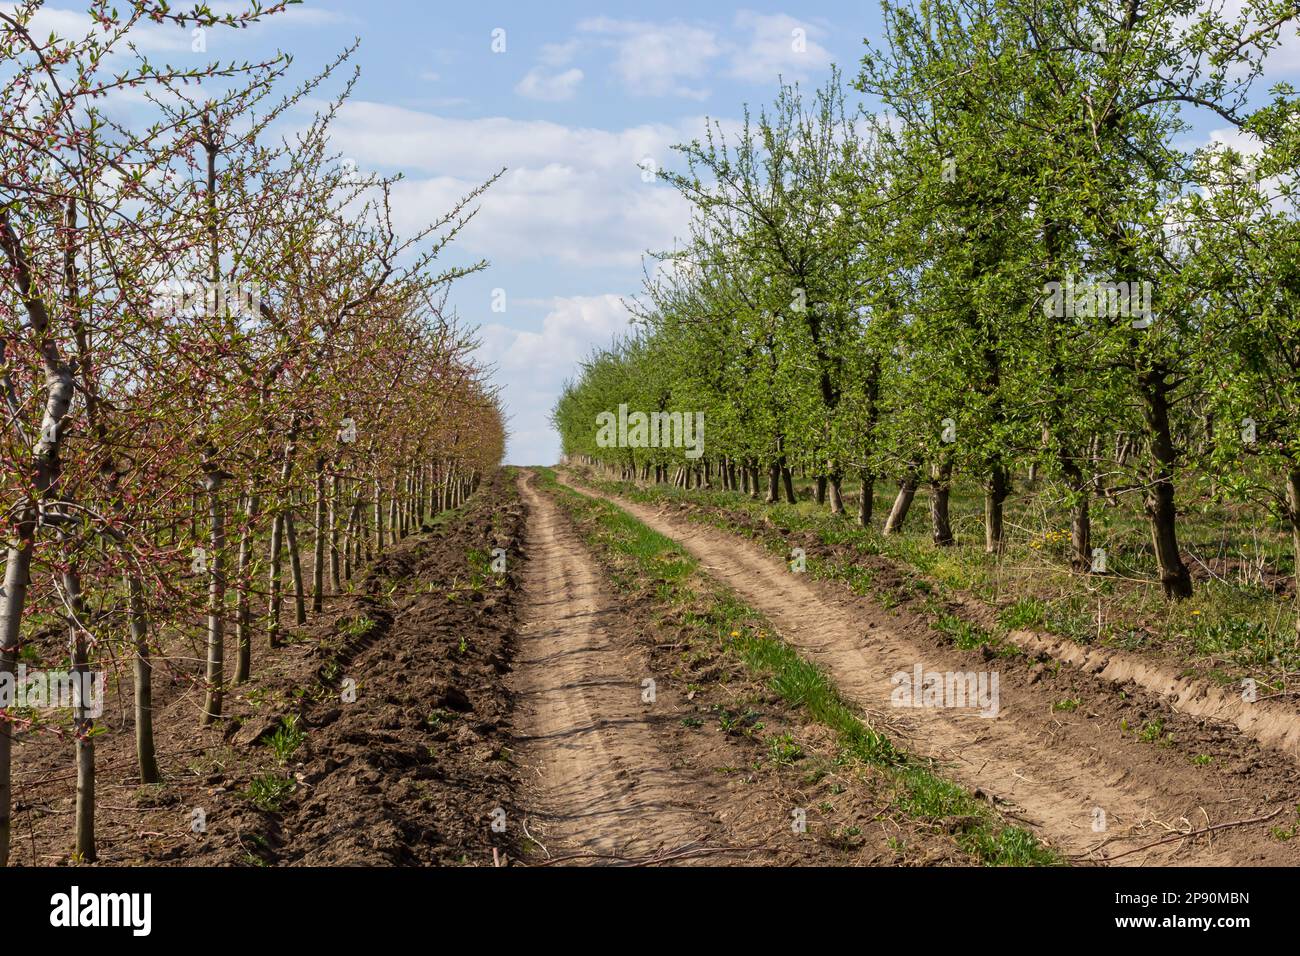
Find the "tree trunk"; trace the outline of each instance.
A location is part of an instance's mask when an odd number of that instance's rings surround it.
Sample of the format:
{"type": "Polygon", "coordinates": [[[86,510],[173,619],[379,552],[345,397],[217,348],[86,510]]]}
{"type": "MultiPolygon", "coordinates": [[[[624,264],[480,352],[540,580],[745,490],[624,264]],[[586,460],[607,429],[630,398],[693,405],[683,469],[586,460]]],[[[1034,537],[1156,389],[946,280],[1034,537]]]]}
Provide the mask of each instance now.
{"type": "Polygon", "coordinates": [[[211,550],[209,572],[209,595],[208,599],[206,691],[204,709],[200,719],[203,726],[209,725],[222,715],[224,686],[224,634],[226,581],[224,563],[226,540],[224,505],[220,497],[223,480],[211,471],[205,478],[209,504],[210,531],[209,546],[211,550]]]}
{"type": "Polygon", "coordinates": [[[280,647],[279,634],[282,596],[281,587],[282,555],[284,530],[284,515],[282,509],[277,509],[273,519],[269,548],[269,589],[267,611],[267,633],[269,647],[280,647]]]}
{"type": "Polygon", "coordinates": [[[157,766],[152,719],[153,706],[152,693],[152,666],[148,641],[148,620],[141,580],[133,574],[128,574],[126,578],[129,600],[129,620],[134,653],[134,721],[138,768],[142,784],[160,783],[162,779],[157,766]]]}
{"type": "Polygon", "coordinates": [[[328,517],[328,543],[331,592],[337,594],[341,591],[342,585],[339,545],[339,529],[340,479],[337,472],[330,477],[330,491],[328,517]]]}
{"type": "Polygon", "coordinates": [[[986,553],[997,553],[1002,550],[1004,538],[1003,519],[1004,503],[1009,493],[1009,483],[1006,468],[998,461],[992,465],[985,495],[985,517],[986,553]]]}
{"type": "MultiPolygon", "coordinates": [[[[74,854],[79,863],[92,863],[96,861],[95,826],[95,769],[94,718],[88,701],[84,695],[77,700],[74,710],[74,729],[76,768],[76,788],[74,822],[74,854]]],[[[75,566],[70,566],[62,575],[71,613],[70,628],[70,658],[72,671],[82,691],[87,691],[90,677],[86,626],[88,621],[79,574],[75,566]]]]}
{"type": "Polygon", "coordinates": [[[369,525],[372,508],[365,506],[360,482],[358,481],[356,495],[357,505],[359,509],[357,520],[357,533],[354,545],[354,564],[358,570],[363,562],[371,559],[373,543],[373,531],[369,525]]]}
{"type": "Polygon", "coordinates": [[[874,505],[873,499],[874,491],[874,476],[867,469],[862,469],[859,473],[862,486],[859,502],[858,513],[858,522],[863,528],[870,527],[872,521],[874,505]]]}
{"type": "Polygon", "coordinates": [[[1163,591],[1167,598],[1179,600],[1192,596],[1192,586],[1189,572],[1182,560],[1177,539],[1175,493],[1173,479],[1176,453],[1169,421],[1168,386],[1164,369],[1157,365],[1139,375],[1139,386],[1144,402],[1144,412],[1154,464],[1145,503],[1150,522],[1152,539],[1163,591]]]}
{"type": "Polygon", "coordinates": [[[326,504],[324,463],[323,459],[318,459],[315,477],[315,512],[312,573],[312,599],[311,606],[313,612],[321,612],[323,605],[325,558],[325,551],[327,538],[326,527],[326,504]]]}
{"type": "Polygon", "coordinates": [[[285,514],[286,543],[289,553],[291,572],[295,595],[295,621],[298,626],[303,626],[307,623],[304,578],[299,547],[296,535],[296,527],[294,517],[294,508],[289,508],[285,514]]]}
{"type": "Polygon", "coordinates": [[[360,490],[354,494],[347,526],[344,550],[344,578],[350,582],[355,566],[359,566],[361,559],[361,541],[365,534],[362,528],[363,514],[364,510],[360,490]]]}
{"type": "MultiPolygon", "coordinates": [[[[400,481],[403,492],[402,499],[398,507],[398,519],[399,537],[404,538],[408,535],[410,523],[410,495],[411,487],[409,473],[400,477],[400,481]]],[[[395,490],[398,485],[398,479],[395,479],[395,490]]]]}
{"type": "Polygon", "coordinates": [[[1146,501],[1151,527],[1152,539],[1163,592],[1167,598],[1179,600],[1192,596],[1192,587],[1189,572],[1181,558],[1176,529],[1176,510],[1172,483],[1158,482],[1151,488],[1146,501]]]}
{"type": "MultiPolygon", "coordinates": [[[[41,345],[45,377],[46,398],[38,438],[32,449],[32,484],[37,497],[44,495],[54,484],[60,472],[61,427],[71,405],[74,387],[74,367],[62,360],[54,336],[50,336],[50,315],[33,278],[28,257],[6,211],[0,212],[0,244],[13,272],[34,340],[41,345]]],[[[35,497],[29,496],[9,512],[17,519],[10,525],[11,542],[6,566],[4,595],[0,595],[0,678],[16,671],[20,633],[39,515],[35,497]]],[[[7,718],[0,718],[0,868],[8,863],[10,851],[12,780],[12,725],[7,718]]],[[[14,393],[3,349],[0,344],[0,382],[10,397],[14,393]]],[[[10,421],[20,445],[26,445],[31,440],[16,419],[10,421]]],[[[70,203],[70,219],[75,218],[75,204],[70,203]]]]}
{"type": "Polygon", "coordinates": [[[773,505],[779,502],[780,494],[781,465],[778,460],[774,460],[769,467],[768,476],[768,485],[767,494],[765,500],[766,504],[773,505]]]}
{"type": "Polygon", "coordinates": [[[883,534],[888,536],[901,532],[915,496],[918,485],[917,475],[915,469],[909,469],[900,483],[900,487],[884,526],[883,534]]]}
{"type": "Polygon", "coordinates": [[[1295,624],[1296,633],[1300,638],[1300,467],[1292,467],[1288,473],[1287,486],[1288,515],[1292,531],[1294,572],[1296,579],[1296,591],[1297,613],[1295,624]]]}
{"type": "MultiPolygon", "coordinates": [[[[1093,434],[1089,441],[1088,461],[1092,472],[1092,484],[1093,494],[1100,497],[1104,496],[1108,501],[1112,501],[1113,497],[1106,488],[1101,463],[1101,435],[1093,434]]],[[[1117,458],[1117,462],[1122,466],[1126,460],[1127,454],[1124,459],[1117,458]]]]}
{"type": "Polygon", "coordinates": [[[400,525],[400,516],[398,504],[398,480],[394,477],[392,492],[389,499],[388,510],[388,524],[390,543],[397,544],[403,534],[400,525]]]}
{"type": "Polygon", "coordinates": [[[845,511],[842,490],[842,474],[833,471],[828,477],[830,509],[833,515],[842,515],[845,511]]]}
{"type": "Polygon", "coordinates": [[[1090,516],[1091,480],[1085,480],[1079,465],[1062,450],[1061,469],[1070,489],[1071,499],[1071,546],[1070,563],[1072,570],[1078,573],[1090,573],[1092,565],[1091,523],[1090,516]]]}
{"type": "MultiPolygon", "coordinates": [[[[15,674],[19,645],[21,620],[30,576],[29,572],[34,541],[35,520],[34,516],[20,525],[16,542],[10,545],[7,554],[3,594],[0,598],[0,679],[15,674]]],[[[6,866],[9,860],[12,793],[11,762],[12,758],[12,722],[5,716],[0,716],[0,867],[6,866]]]]}
{"type": "Polygon", "coordinates": [[[945,456],[944,461],[931,467],[931,490],[930,503],[933,543],[938,546],[949,546],[954,543],[949,514],[949,505],[951,485],[951,477],[953,465],[951,459],[945,456]]]}
{"type": "Polygon", "coordinates": [[[241,534],[237,568],[237,593],[236,636],[237,652],[234,682],[241,683],[249,679],[251,668],[252,622],[250,597],[254,540],[254,531],[260,508],[260,495],[254,492],[247,496],[245,516],[246,525],[241,534]]]}

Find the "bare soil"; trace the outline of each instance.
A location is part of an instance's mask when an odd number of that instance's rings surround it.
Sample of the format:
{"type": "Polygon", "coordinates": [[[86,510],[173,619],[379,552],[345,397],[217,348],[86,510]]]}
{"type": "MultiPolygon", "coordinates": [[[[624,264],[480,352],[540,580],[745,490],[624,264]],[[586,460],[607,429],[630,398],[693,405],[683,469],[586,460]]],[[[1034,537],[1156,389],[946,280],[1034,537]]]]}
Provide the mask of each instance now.
{"type": "Polygon", "coordinates": [[[580,487],[583,492],[612,500],[652,528],[678,541],[744,600],[768,617],[786,640],[826,669],[846,696],[889,722],[912,752],[936,759],[945,774],[993,800],[1001,809],[1030,826],[1043,841],[1075,861],[1126,864],[1296,865],[1300,860],[1300,841],[1294,838],[1300,792],[1300,773],[1291,758],[1252,739],[1232,723],[1180,712],[1168,698],[1131,682],[1125,688],[1046,653],[998,655],[988,647],[962,651],[934,629],[926,616],[906,607],[887,609],[874,598],[857,595],[843,584],[810,580],[744,537],[691,522],[673,508],[655,509],[580,487]],[[994,719],[951,708],[891,708],[892,674],[912,671],[916,664],[937,672],[998,671],[1001,709],[994,719]]]}
{"type": "Polygon", "coordinates": [[[572,521],[529,473],[520,482],[529,510],[528,560],[514,688],[529,860],[533,863],[655,864],[902,865],[970,862],[947,833],[894,813],[888,784],[862,769],[845,767],[830,732],[805,721],[759,680],[703,638],[655,595],[655,581],[635,580],[631,569],[589,551],[572,521]],[[803,810],[806,828],[795,831],[794,811],[803,810]],[[789,759],[772,758],[776,740],[789,759]],[[645,699],[649,680],[654,682],[654,700],[645,699]]]}
{"type": "MultiPolygon", "coordinates": [[[[527,508],[503,473],[485,484],[464,508],[392,547],[304,627],[286,627],[281,649],[255,644],[252,681],[229,690],[226,717],[210,728],[199,727],[202,663],[191,640],[172,641],[157,655],[155,717],[163,784],[142,786],[136,773],[129,679],[112,685],[98,750],[98,865],[277,866],[301,865],[806,864],[901,865],[971,863],[940,821],[918,821],[893,811],[890,781],[842,761],[833,734],[807,721],[655,595],[655,584],[592,554],[551,499],[526,486],[527,508]],[[277,756],[272,743],[292,726],[301,736],[292,752],[277,756]],[[507,551],[506,571],[483,574],[490,550],[507,551]],[[642,700],[648,679],[655,681],[654,701],[642,700]],[[797,809],[807,817],[801,832],[791,825],[797,809]],[[341,692],[354,680],[354,702],[341,692]]],[[[14,863],[68,866],[75,785],[70,740],[38,732],[19,739],[14,863]]]]}
{"type": "MultiPolygon", "coordinates": [[[[491,812],[511,805],[518,775],[508,759],[510,699],[503,680],[510,667],[518,569],[476,580],[472,569],[493,546],[518,551],[524,514],[510,483],[500,474],[482,487],[460,513],[441,514],[432,527],[395,545],[361,576],[352,592],[333,596],[306,627],[284,629],[287,646],[272,650],[256,644],[252,681],[231,690],[226,718],[209,728],[198,727],[201,691],[194,679],[201,665],[185,647],[168,648],[169,668],[156,671],[156,741],[164,784],[141,786],[135,764],[129,686],[110,691],[103,734],[97,738],[99,863],[106,865],[494,865],[493,851],[513,852],[509,836],[491,830],[491,812]],[[273,753],[268,739],[292,719],[303,735],[301,744],[282,761],[273,753]],[[355,701],[347,703],[341,691],[346,680],[356,681],[355,701]],[[271,798],[255,799],[258,784],[273,788],[271,798]],[[202,811],[204,826],[196,833],[195,810],[202,811]]],[[[71,742],[43,733],[23,738],[16,750],[15,864],[64,865],[69,859],[74,782],[71,742]]]]}

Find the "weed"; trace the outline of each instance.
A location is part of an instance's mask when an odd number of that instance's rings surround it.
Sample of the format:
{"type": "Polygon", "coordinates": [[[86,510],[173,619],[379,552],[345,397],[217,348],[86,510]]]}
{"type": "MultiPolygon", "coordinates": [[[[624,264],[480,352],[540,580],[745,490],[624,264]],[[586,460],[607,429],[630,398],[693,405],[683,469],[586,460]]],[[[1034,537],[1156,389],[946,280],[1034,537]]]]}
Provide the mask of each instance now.
{"type": "Polygon", "coordinates": [[[797,744],[789,734],[783,733],[772,738],[769,742],[769,755],[772,762],[778,765],[789,765],[802,758],[804,754],[802,747],[797,744]]]}
{"type": "Polygon", "coordinates": [[[291,778],[270,772],[266,772],[253,778],[242,794],[246,799],[260,809],[269,812],[277,812],[281,809],[284,799],[294,790],[294,782],[291,778]]]}
{"type": "Polygon", "coordinates": [[[306,739],[306,733],[300,728],[298,715],[292,714],[285,717],[278,728],[268,739],[268,745],[280,763],[285,764],[306,739]]]}

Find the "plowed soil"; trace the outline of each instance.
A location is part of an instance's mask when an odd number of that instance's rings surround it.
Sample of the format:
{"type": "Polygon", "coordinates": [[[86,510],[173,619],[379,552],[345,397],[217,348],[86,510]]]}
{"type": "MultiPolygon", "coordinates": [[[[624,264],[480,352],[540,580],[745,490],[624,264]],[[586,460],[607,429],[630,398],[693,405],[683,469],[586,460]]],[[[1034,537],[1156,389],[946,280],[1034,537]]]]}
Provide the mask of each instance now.
{"type": "MultiPolygon", "coordinates": [[[[492,830],[492,811],[511,806],[518,775],[508,758],[510,700],[503,680],[510,667],[523,511],[508,480],[500,474],[484,485],[460,512],[440,515],[430,528],[395,545],[304,628],[285,628],[287,646],[273,650],[256,645],[252,681],[231,689],[226,718],[209,728],[199,728],[198,660],[156,672],[155,727],[163,785],[141,786],[135,769],[133,732],[128,686],[120,704],[110,691],[103,736],[97,737],[99,862],[106,865],[488,865],[513,851],[510,834],[492,830]],[[302,741],[281,759],[269,743],[287,722],[295,722],[302,741]],[[499,575],[481,572],[492,547],[507,550],[509,572],[499,575]],[[342,692],[348,680],[355,682],[355,701],[342,692]]],[[[14,863],[35,865],[68,863],[74,788],[71,742],[40,734],[22,740],[16,750],[17,777],[14,863]]],[[[173,663],[198,655],[174,646],[168,652],[173,663]]]]}

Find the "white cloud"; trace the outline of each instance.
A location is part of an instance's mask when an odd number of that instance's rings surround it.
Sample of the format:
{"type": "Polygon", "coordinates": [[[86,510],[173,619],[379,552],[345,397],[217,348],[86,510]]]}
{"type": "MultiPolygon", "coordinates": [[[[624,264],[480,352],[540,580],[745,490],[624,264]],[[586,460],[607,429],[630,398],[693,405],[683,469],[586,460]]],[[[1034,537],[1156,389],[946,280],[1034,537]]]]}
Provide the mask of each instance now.
{"type": "Polygon", "coordinates": [[[628,91],[636,95],[653,96],[674,95],[697,99],[707,98],[707,89],[691,84],[705,77],[712,61],[725,52],[713,29],[677,22],[657,23],[600,17],[581,21],[578,26],[579,31],[599,38],[616,50],[614,69],[628,91]]]}
{"type": "MultiPolygon", "coordinates": [[[[512,168],[481,198],[479,214],[462,235],[457,245],[477,256],[489,256],[495,264],[541,259],[558,265],[578,268],[637,267],[645,250],[670,247],[674,238],[683,234],[689,211],[684,200],[667,187],[645,184],[633,175],[635,185],[610,182],[595,171],[557,163],[538,168],[512,168]]],[[[435,218],[478,183],[474,180],[455,176],[403,181],[392,194],[397,227],[409,233],[435,218]]]]}
{"type": "MultiPolygon", "coordinates": [[[[703,119],[606,130],[500,117],[457,119],[374,102],[354,102],[344,105],[334,129],[334,147],[366,169],[403,169],[409,177],[394,188],[391,205],[398,229],[408,233],[445,213],[457,199],[504,165],[510,168],[480,200],[480,213],[457,240],[447,261],[464,262],[482,256],[492,260],[487,286],[505,288],[510,312],[499,322],[482,327],[480,358],[496,364],[495,381],[503,386],[510,433],[508,460],[518,463],[553,462],[560,446],[548,418],[562,385],[594,347],[608,345],[617,334],[630,332],[626,310],[618,294],[585,295],[531,302],[523,298],[536,273],[553,274],[581,290],[584,276],[600,270],[599,289],[609,289],[613,269],[619,291],[632,292],[638,283],[645,249],[668,249],[685,233],[690,210],[685,200],[665,184],[644,182],[638,164],[650,156],[661,167],[672,163],[671,145],[702,135],[703,119]]],[[[465,315],[471,323],[485,317],[478,304],[465,315]]]]}
{"type": "Polygon", "coordinates": [[[557,74],[547,74],[540,68],[534,68],[528,72],[515,88],[515,92],[530,99],[554,102],[568,100],[573,97],[584,76],[582,70],[573,68],[557,74]]]}
{"type": "Polygon", "coordinates": [[[638,165],[649,156],[662,168],[672,162],[671,146],[699,134],[703,122],[697,119],[677,124],[651,124],[618,130],[571,127],[544,121],[523,121],[504,118],[454,119],[387,105],[361,102],[344,105],[334,132],[336,147],[364,168],[401,168],[411,177],[394,187],[393,208],[398,227],[410,231],[444,213],[456,199],[505,165],[508,171],[481,199],[481,212],[458,241],[458,247],[499,264],[528,259],[584,268],[637,267],[645,250],[667,248],[684,233],[690,211],[685,199],[665,184],[644,182],[638,165]]]}
{"type": "MultiPolygon", "coordinates": [[[[65,40],[76,40],[93,35],[102,40],[111,34],[83,11],[41,6],[26,24],[32,36],[42,43],[51,33],[65,40]]],[[[126,41],[130,40],[141,53],[191,51],[191,39],[189,31],[176,26],[163,26],[145,20],[135,24],[114,49],[119,55],[127,52],[126,41]]],[[[18,11],[20,5],[13,3],[0,3],[0,10],[13,17],[18,11]]]]}
{"type": "Polygon", "coordinates": [[[629,171],[633,177],[640,176],[635,164],[647,154],[666,160],[669,145],[699,134],[703,122],[697,119],[676,124],[645,124],[620,130],[568,126],[543,120],[518,120],[504,117],[450,118],[371,101],[351,101],[343,106],[334,128],[334,135],[360,163],[398,167],[409,172],[452,173],[478,178],[503,166],[536,168],[553,163],[570,162],[604,171],[629,171]]]}
{"type": "MultiPolygon", "coordinates": [[[[1281,75],[1292,75],[1300,70],[1300,31],[1294,21],[1280,26],[1277,35],[1278,44],[1269,54],[1266,60],[1266,78],[1276,78],[1281,75]]],[[[1215,6],[1225,23],[1235,24],[1248,7],[1246,0],[1223,0],[1215,6]]],[[[1270,14],[1262,19],[1253,13],[1245,18],[1244,35],[1255,35],[1265,23],[1272,24],[1274,19],[1270,14]]],[[[1178,19],[1180,32],[1193,29],[1197,18],[1203,11],[1178,19]]]]}
{"type": "Polygon", "coordinates": [[[481,358],[497,365],[503,372],[513,376],[535,371],[549,377],[571,375],[594,348],[608,346],[618,336],[628,333],[630,315],[621,296],[613,293],[593,296],[558,297],[550,301],[551,308],[544,318],[540,331],[520,330],[497,324],[487,325],[482,330],[483,345],[480,350],[481,358]]]}
{"type": "Polygon", "coordinates": [[[575,38],[561,44],[549,43],[542,46],[539,58],[544,65],[554,67],[566,66],[577,53],[581,42],[575,38]]]}
{"type": "Polygon", "coordinates": [[[1267,74],[1271,77],[1279,75],[1293,75],[1300,72],[1300,30],[1287,25],[1283,29],[1279,39],[1279,45],[1270,52],[1266,60],[1267,74]]]}
{"type": "MultiPolygon", "coordinates": [[[[1210,130],[1208,143],[1198,144],[1212,150],[1231,149],[1239,154],[1246,169],[1253,170],[1265,149],[1265,143],[1253,134],[1233,127],[1210,130]]],[[[1293,184],[1288,176],[1275,176],[1262,179],[1259,183],[1260,192],[1270,197],[1269,206],[1274,213],[1281,215],[1295,215],[1296,203],[1291,197],[1293,193],[1293,184]]],[[[1207,196],[1212,194],[1223,184],[1213,183],[1202,187],[1202,193],[1207,196]]]]}
{"type": "Polygon", "coordinates": [[[823,28],[784,14],[765,15],[743,10],[735,18],[736,29],[745,36],[733,50],[730,59],[730,76],[753,83],[772,83],[781,75],[788,80],[805,80],[815,71],[824,69],[831,64],[831,54],[816,39],[825,35],[823,28]]]}
{"type": "Polygon", "coordinates": [[[715,64],[725,62],[725,75],[745,82],[771,84],[781,75],[790,80],[805,80],[831,63],[830,53],[818,40],[828,35],[825,27],[784,14],[763,14],[742,10],[736,14],[730,32],[722,33],[710,26],[677,21],[657,22],[599,17],[580,21],[578,31],[615,51],[613,70],[631,94],[646,96],[677,96],[704,100],[710,94],[705,82],[715,64]]]}
{"type": "Polygon", "coordinates": [[[356,17],[337,11],[316,7],[297,5],[288,8],[268,19],[266,22],[306,26],[328,26],[359,22],[356,17]]]}
{"type": "Polygon", "coordinates": [[[521,330],[495,324],[480,329],[481,346],[477,357],[496,366],[496,381],[503,385],[510,432],[507,460],[521,464],[552,464],[558,456],[559,442],[548,418],[565,379],[573,377],[580,362],[596,348],[609,346],[615,338],[628,333],[630,315],[618,294],[555,298],[538,331],[521,330]]]}
{"type": "Polygon", "coordinates": [[[1208,145],[1215,147],[1228,147],[1245,156],[1256,156],[1264,150],[1264,144],[1259,138],[1248,132],[1234,127],[1213,129],[1210,133],[1210,141],[1208,145]]]}

